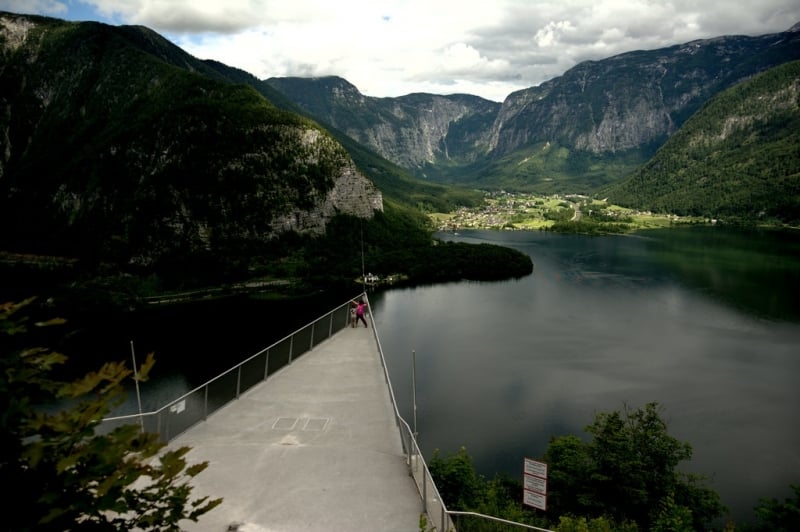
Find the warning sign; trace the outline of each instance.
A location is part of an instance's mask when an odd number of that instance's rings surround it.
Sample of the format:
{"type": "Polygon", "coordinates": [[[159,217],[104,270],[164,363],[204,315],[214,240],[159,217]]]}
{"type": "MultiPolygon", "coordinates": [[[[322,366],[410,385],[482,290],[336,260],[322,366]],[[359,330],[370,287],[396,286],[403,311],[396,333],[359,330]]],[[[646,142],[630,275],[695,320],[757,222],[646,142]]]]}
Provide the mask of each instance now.
{"type": "Polygon", "coordinates": [[[525,458],[524,463],[524,473],[528,475],[533,475],[542,478],[547,478],[547,464],[543,462],[536,461],[531,459],[525,458]]]}
{"type": "Polygon", "coordinates": [[[523,501],[525,504],[542,510],[546,510],[546,496],[532,491],[524,490],[524,494],[523,501]]]}
{"type": "Polygon", "coordinates": [[[523,483],[523,500],[524,504],[546,511],[547,477],[547,464],[545,463],[525,458],[524,462],[523,483]]]}
{"type": "Polygon", "coordinates": [[[524,488],[527,490],[537,492],[543,495],[547,493],[546,486],[547,488],[547,480],[542,478],[529,475],[524,475],[524,488]]]}

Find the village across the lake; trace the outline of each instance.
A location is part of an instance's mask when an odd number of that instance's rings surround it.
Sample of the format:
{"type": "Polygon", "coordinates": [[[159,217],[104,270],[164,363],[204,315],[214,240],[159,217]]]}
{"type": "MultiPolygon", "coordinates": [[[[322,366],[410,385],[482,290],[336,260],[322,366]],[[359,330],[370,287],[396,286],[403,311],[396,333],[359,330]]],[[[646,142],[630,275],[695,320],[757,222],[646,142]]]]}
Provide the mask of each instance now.
{"type": "Polygon", "coordinates": [[[527,193],[499,192],[486,193],[485,204],[476,208],[463,207],[451,213],[433,213],[429,215],[435,227],[442,231],[455,231],[462,229],[533,230],[550,229],[559,222],[592,222],[617,227],[624,225],[627,230],[633,230],[668,227],[677,223],[712,223],[716,221],[699,218],[680,217],[676,215],[655,214],[647,211],[641,211],[610,204],[605,200],[594,199],[584,195],[573,194],[542,196],[527,193]]]}

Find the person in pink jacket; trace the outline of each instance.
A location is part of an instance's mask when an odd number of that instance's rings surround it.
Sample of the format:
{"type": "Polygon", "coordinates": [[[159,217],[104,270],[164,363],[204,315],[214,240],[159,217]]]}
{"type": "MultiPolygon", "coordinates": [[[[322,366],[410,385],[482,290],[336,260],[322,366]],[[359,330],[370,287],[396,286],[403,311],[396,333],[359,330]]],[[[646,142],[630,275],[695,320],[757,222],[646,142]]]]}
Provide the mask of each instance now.
{"type": "Polygon", "coordinates": [[[352,301],[352,305],[355,306],[355,318],[352,325],[354,327],[356,327],[359,320],[363,323],[365,327],[368,327],[365,317],[366,307],[367,305],[363,298],[356,301],[352,301]]]}

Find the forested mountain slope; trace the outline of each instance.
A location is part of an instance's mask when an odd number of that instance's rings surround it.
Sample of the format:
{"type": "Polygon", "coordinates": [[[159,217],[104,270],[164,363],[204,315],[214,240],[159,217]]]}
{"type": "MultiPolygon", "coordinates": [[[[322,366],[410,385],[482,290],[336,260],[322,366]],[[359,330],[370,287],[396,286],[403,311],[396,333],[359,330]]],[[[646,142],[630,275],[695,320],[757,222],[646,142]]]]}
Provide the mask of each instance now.
{"type": "Polygon", "coordinates": [[[144,267],[227,268],[260,251],[283,232],[322,234],[332,216],[343,213],[367,219],[383,208],[381,193],[355,166],[345,149],[314,122],[277,108],[250,87],[233,84],[148,29],[140,27],[115,27],[94,23],[72,23],[51,19],[0,14],[0,131],[4,140],[0,168],[0,247],[14,252],[69,256],[87,260],[144,267]]]}
{"type": "Polygon", "coordinates": [[[800,223],[800,61],[794,61],[772,69],[719,94],[689,120],[658,152],[650,161],[627,179],[607,191],[611,202],[657,211],[685,215],[699,215],[711,218],[734,218],[752,221],[778,221],[794,224],[800,223]]]}

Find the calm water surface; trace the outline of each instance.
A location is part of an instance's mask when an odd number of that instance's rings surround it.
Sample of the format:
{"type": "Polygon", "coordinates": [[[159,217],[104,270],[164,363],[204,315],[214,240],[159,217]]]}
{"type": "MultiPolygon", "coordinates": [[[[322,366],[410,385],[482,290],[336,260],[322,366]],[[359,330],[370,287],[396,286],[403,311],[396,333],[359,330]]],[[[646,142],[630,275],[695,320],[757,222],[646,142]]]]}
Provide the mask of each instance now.
{"type": "Polygon", "coordinates": [[[436,448],[450,454],[464,445],[481,473],[490,477],[499,472],[521,478],[523,457],[541,457],[552,435],[585,434],[582,429],[593,421],[596,413],[658,401],[673,435],[691,444],[695,455],[683,469],[708,476],[737,521],[749,520],[760,497],[789,497],[789,484],[800,483],[800,244],[800,236],[769,232],[742,233],[705,227],[641,233],[637,236],[601,237],[566,236],[535,232],[470,232],[436,235],[443,239],[508,245],[531,255],[536,267],[532,276],[505,282],[464,282],[376,292],[370,298],[401,413],[412,424],[412,351],[416,357],[417,428],[422,449],[428,458],[436,448]]]}

